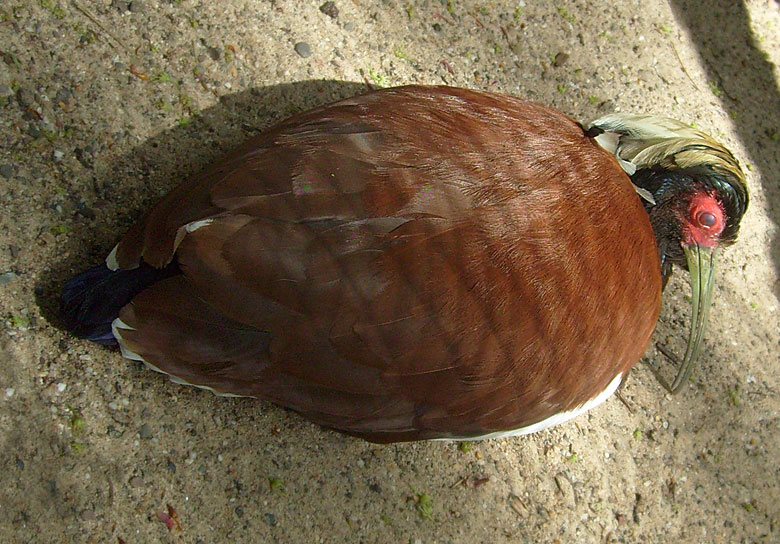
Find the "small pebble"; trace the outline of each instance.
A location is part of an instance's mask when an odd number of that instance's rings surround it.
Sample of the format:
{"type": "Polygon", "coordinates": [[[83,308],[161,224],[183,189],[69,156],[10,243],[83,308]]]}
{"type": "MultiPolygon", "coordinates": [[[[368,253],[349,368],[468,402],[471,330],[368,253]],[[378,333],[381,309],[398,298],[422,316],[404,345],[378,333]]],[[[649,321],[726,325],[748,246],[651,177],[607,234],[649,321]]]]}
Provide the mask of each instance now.
{"type": "Polygon", "coordinates": [[[139,436],[141,439],[148,440],[152,438],[153,437],[153,433],[151,428],[150,425],[145,423],[140,428],[138,432],[139,432],[139,436]]]}
{"type": "Polygon", "coordinates": [[[30,108],[34,105],[35,101],[35,97],[33,93],[27,89],[22,88],[17,91],[17,99],[20,105],[25,108],[30,108]]]}
{"type": "Polygon", "coordinates": [[[6,272],[8,273],[0,274],[0,285],[5,285],[10,283],[16,280],[18,276],[13,272],[6,272]]]}
{"type": "Polygon", "coordinates": [[[89,522],[96,521],[96,516],[93,510],[84,510],[81,515],[83,521],[89,522]]]}
{"type": "Polygon", "coordinates": [[[58,90],[55,96],[57,102],[61,102],[66,104],[70,101],[71,95],[71,91],[68,89],[63,87],[58,90]]]}
{"type": "Polygon", "coordinates": [[[13,388],[8,388],[5,390],[5,394],[7,398],[11,398],[13,397],[15,393],[15,389],[13,388]]]}
{"type": "Polygon", "coordinates": [[[53,153],[53,158],[55,162],[57,162],[61,161],[64,156],[64,152],[63,152],[59,150],[55,150],[53,153]]]}
{"type": "Polygon", "coordinates": [[[295,51],[303,58],[307,58],[312,55],[312,48],[308,43],[304,42],[297,42],[294,47],[295,51]]]}
{"type": "Polygon", "coordinates": [[[216,61],[220,59],[222,54],[221,49],[214,47],[207,47],[207,51],[208,55],[212,58],[212,60],[216,61]]]}
{"type": "Polygon", "coordinates": [[[130,486],[136,488],[142,487],[143,485],[143,479],[139,476],[133,476],[129,481],[130,486]]]}
{"type": "Polygon", "coordinates": [[[116,402],[114,401],[112,401],[108,403],[108,405],[109,409],[114,411],[118,409],[118,406],[116,402]]]}
{"type": "Polygon", "coordinates": [[[347,31],[353,31],[355,28],[355,23],[351,22],[348,22],[344,24],[344,29],[347,31]]]}
{"type": "Polygon", "coordinates": [[[559,67],[565,64],[568,60],[570,56],[568,53],[562,52],[560,52],[556,54],[556,55],[553,62],[553,66],[558,67],[559,67]]]}
{"type": "Polygon", "coordinates": [[[172,473],[176,473],[176,465],[171,461],[169,461],[167,465],[167,467],[168,471],[172,473]]]}
{"type": "Polygon", "coordinates": [[[277,523],[274,515],[270,513],[265,513],[265,517],[266,521],[271,527],[275,527],[277,523]]]}
{"type": "Polygon", "coordinates": [[[334,1],[327,1],[319,7],[320,11],[324,14],[334,19],[338,18],[339,11],[334,1]]]}
{"type": "Polygon", "coordinates": [[[62,393],[66,390],[67,386],[64,382],[61,382],[57,384],[56,388],[58,393],[62,393]]]}
{"type": "Polygon", "coordinates": [[[82,203],[77,205],[76,212],[80,215],[88,219],[96,219],[96,213],[93,209],[88,207],[82,203]]]}
{"type": "Polygon", "coordinates": [[[8,179],[14,176],[15,171],[14,167],[10,164],[2,164],[4,165],[0,165],[0,175],[6,179],[8,179]]]}

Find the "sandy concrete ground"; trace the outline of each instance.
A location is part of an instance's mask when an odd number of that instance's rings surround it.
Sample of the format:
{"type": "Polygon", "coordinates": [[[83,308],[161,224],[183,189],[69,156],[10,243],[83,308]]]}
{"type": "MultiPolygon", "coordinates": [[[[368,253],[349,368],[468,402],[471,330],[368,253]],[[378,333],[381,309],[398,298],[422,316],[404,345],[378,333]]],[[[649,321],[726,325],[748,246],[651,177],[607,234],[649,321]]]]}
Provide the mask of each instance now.
{"type": "MultiPolygon", "coordinates": [[[[0,7],[0,419],[0,542],[31,542],[774,542],[780,541],[780,405],[778,363],[780,100],[777,65],[780,60],[780,15],[777,2],[615,1],[501,2],[340,0],[320,10],[322,2],[163,0],[5,0],[0,7]],[[471,444],[434,443],[376,446],[319,429],[289,412],[261,402],[224,399],[176,385],[111,351],[77,340],[57,329],[55,295],[64,278],[98,262],[142,209],[186,175],[262,128],[296,111],[365,90],[367,84],[442,83],[511,93],[551,105],[583,120],[617,109],[668,115],[693,123],[726,141],[747,169],[752,197],[739,245],[725,253],[702,363],[682,395],[666,396],[643,362],[632,375],[624,394],[632,411],[615,399],[573,423],[530,437],[471,444]],[[167,529],[162,513],[178,516],[181,528],[167,529]]],[[[680,346],[688,313],[687,282],[679,273],[669,288],[656,340],[680,346]]],[[[646,361],[662,361],[651,348],[646,361]]]]}

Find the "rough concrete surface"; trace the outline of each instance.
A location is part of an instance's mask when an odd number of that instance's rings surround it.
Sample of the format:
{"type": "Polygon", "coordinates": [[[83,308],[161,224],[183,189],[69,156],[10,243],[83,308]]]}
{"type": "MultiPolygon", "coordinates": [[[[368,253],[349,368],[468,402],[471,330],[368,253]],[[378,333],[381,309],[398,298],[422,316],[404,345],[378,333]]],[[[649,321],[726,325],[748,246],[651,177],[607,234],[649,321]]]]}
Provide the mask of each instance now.
{"type": "MultiPolygon", "coordinates": [[[[780,424],[778,302],[780,195],[780,100],[777,65],[780,60],[780,12],[777,1],[615,0],[541,2],[413,0],[311,2],[243,0],[4,0],[0,6],[0,524],[1,542],[292,542],[776,542],[780,540],[780,424]],[[616,399],[566,425],[528,437],[470,444],[439,442],[377,446],[321,429],[282,409],[259,401],[225,399],[177,385],[110,351],[61,333],[56,316],[56,293],[67,276],[98,263],[142,210],[185,176],[261,129],[299,110],[364,91],[368,84],[379,86],[413,83],[441,83],[510,93],[550,105],[584,121],[615,109],[668,115],[696,125],[727,143],[747,170],[752,198],[739,243],[723,255],[710,325],[700,365],[684,392],[672,398],[661,389],[645,362],[667,365],[652,346],[622,392],[631,410],[616,399]]],[[[687,278],[678,272],[668,289],[655,341],[683,346],[689,313],[687,278]]]]}

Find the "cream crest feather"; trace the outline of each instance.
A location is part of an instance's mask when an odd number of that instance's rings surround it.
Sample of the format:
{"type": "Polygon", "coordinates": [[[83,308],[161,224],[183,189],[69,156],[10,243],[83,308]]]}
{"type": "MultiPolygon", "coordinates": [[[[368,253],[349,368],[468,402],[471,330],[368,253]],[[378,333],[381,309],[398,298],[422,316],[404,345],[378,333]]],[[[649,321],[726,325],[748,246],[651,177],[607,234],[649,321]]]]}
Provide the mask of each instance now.
{"type": "MultiPolygon", "coordinates": [[[[614,113],[595,120],[588,126],[588,130],[599,132],[595,139],[600,146],[614,154],[625,171],[632,176],[637,169],[657,167],[673,170],[707,167],[722,175],[726,180],[743,198],[747,203],[747,185],[745,176],[734,156],[724,147],[706,133],[669,118],[645,115],[614,113]]],[[[645,199],[649,198],[640,192],[645,199]]]]}

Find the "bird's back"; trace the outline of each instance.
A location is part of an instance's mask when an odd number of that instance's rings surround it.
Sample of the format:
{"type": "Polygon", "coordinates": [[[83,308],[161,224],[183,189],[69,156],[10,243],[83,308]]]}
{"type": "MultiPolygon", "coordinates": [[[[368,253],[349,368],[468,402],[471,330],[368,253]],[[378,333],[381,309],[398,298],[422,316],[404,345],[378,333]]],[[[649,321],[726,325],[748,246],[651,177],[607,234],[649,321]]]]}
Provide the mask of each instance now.
{"type": "Polygon", "coordinates": [[[539,105],[504,96],[442,87],[405,87],[371,93],[296,116],[250,142],[175,189],[129,231],[109,260],[123,269],[143,261],[159,268],[175,261],[182,272],[153,284],[122,310],[114,329],[126,353],[189,383],[224,393],[261,397],[295,409],[316,422],[377,441],[476,436],[525,427],[586,404],[641,358],[660,312],[661,279],[658,252],[649,220],[630,182],[612,155],[602,150],[568,117],[539,105]]]}

